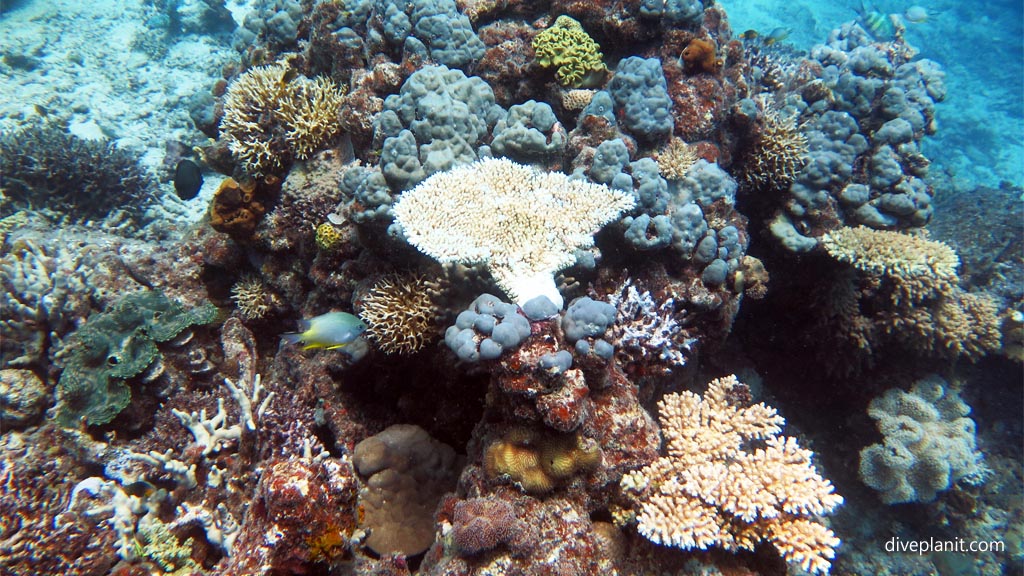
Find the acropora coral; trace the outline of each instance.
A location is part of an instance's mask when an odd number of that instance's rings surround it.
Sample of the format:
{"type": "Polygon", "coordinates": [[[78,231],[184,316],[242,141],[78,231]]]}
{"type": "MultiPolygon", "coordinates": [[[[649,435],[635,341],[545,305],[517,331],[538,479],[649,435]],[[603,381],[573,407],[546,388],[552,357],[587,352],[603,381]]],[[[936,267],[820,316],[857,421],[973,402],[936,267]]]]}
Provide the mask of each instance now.
{"type": "Polygon", "coordinates": [[[786,560],[812,573],[827,574],[839,540],[833,532],[814,518],[832,511],[843,502],[829,481],[819,476],[811,461],[812,453],[800,447],[795,438],[778,435],[786,421],[764,403],[747,405],[739,402],[745,386],[733,376],[712,380],[703,398],[691,392],[667,394],[658,404],[666,455],[645,468],[624,475],[621,484],[625,493],[635,498],[639,509],[637,516],[639,532],[656,543],[686,549],[718,547],[728,550],[752,550],[759,542],[769,540],[786,560]],[[763,447],[753,448],[751,442],[763,443],[763,447]]]}

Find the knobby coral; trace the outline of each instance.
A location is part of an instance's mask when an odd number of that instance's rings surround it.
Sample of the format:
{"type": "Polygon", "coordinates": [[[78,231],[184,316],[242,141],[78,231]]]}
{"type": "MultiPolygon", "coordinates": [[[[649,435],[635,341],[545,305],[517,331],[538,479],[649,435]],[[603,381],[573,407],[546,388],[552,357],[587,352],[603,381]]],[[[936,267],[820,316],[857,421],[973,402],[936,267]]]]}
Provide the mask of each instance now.
{"type": "Polygon", "coordinates": [[[293,158],[304,159],[340,133],[338,114],[344,99],[342,92],[331,80],[324,78],[311,79],[301,76],[294,76],[288,65],[279,63],[254,68],[241,75],[228,88],[224,104],[224,114],[220,127],[231,151],[250,175],[259,176],[279,171],[293,158]]]}
{"type": "Polygon", "coordinates": [[[830,512],[844,500],[834,492],[832,484],[817,473],[811,462],[812,453],[799,447],[796,439],[778,435],[785,420],[766,404],[745,405],[741,399],[749,393],[734,375],[712,381],[704,397],[688,392],[666,395],[659,403],[660,418],[667,454],[641,470],[624,475],[621,484],[626,494],[635,497],[639,504],[638,525],[639,532],[656,543],[688,549],[717,546],[727,550],[752,549],[763,539],[772,542],[783,558],[812,573],[827,573],[839,540],[832,531],[811,517],[830,512]],[[750,448],[752,441],[763,447],[750,448]]]}
{"type": "Polygon", "coordinates": [[[489,158],[434,175],[402,194],[393,207],[396,220],[413,246],[442,263],[482,263],[487,267],[498,285],[520,305],[538,296],[546,296],[560,308],[563,301],[552,275],[576,262],[575,250],[593,246],[593,235],[604,225],[635,205],[634,195],[600,185],[569,179],[565,174],[541,172],[505,159],[489,158]]]}

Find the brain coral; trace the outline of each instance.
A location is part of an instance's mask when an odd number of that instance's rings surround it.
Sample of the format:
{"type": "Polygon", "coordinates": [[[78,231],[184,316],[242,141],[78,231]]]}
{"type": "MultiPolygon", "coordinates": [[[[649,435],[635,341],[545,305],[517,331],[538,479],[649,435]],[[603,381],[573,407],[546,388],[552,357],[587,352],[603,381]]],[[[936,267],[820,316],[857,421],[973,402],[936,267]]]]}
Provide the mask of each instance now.
{"type": "Polygon", "coordinates": [[[545,296],[560,308],[564,301],[554,282],[555,273],[575,263],[575,250],[593,246],[593,235],[605,224],[635,205],[632,194],[580,180],[571,180],[564,174],[543,172],[508,160],[490,158],[434,175],[402,194],[392,210],[411,245],[442,263],[483,263],[501,288],[520,305],[538,296],[545,296]]]}
{"type": "Polygon", "coordinates": [[[870,445],[862,450],[860,456],[860,477],[865,484],[880,492],[881,499],[888,504],[917,501],[926,502],[934,500],[938,492],[946,490],[959,480],[980,478],[980,454],[975,447],[975,422],[969,418],[970,408],[942,378],[932,375],[915,383],[909,392],[892,388],[869,403],[868,414],[875,420],[884,437],[883,443],[870,445]]]}

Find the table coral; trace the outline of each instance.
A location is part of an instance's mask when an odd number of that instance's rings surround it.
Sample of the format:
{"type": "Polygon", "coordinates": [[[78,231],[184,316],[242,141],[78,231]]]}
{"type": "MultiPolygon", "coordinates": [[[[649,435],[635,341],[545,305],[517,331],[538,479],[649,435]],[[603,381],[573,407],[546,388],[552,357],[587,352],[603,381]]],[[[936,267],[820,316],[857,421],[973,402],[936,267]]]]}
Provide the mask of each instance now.
{"type": "Polygon", "coordinates": [[[494,277],[497,284],[520,305],[542,294],[561,308],[563,300],[552,275],[576,262],[575,250],[593,245],[593,234],[625,210],[632,208],[635,202],[631,194],[579,180],[573,180],[560,173],[546,173],[503,159],[485,159],[472,164],[434,175],[401,196],[394,206],[395,215],[410,243],[442,263],[483,263],[494,277]]]}

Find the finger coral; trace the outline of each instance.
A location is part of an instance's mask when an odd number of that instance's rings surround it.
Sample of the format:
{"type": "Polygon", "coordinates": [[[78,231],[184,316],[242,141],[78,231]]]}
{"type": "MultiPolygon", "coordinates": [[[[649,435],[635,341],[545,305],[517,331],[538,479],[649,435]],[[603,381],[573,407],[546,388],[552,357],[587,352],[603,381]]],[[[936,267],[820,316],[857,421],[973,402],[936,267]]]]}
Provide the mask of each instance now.
{"type": "Polygon", "coordinates": [[[228,86],[224,104],[224,114],[220,127],[229,148],[250,175],[258,177],[279,171],[293,159],[304,159],[339,134],[338,114],[344,99],[341,90],[329,79],[321,78],[311,79],[298,75],[293,76],[292,71],[286,64],[272,64],[251,69],[243,74],[228,86]]]}
{"type": "Polygon", "coordinates": [[[746,387],[733,376],[713,380],[703,398],[690,392],[668,394],[659,402],[660,420],[667,454],[641,470],[624,475],[621,484],[626,495],[635,495],[639,504],[638,531],[653,542],[685,549],[719,547],[729,550],[753,550],[760,541],[770,541],[785,560],[813,573],[827,573],[839,539],[827,528],[811,517],[830,512],[844,501],[834,492],[832,484],[817,473],[811,461],[812,452],[801,448],[793,437],[778,436],[785,421],[775,410],[763,404],[745,405],[739,398],[746,396],[746,387]]]}
{"type": "Polygon", "coordinates": [[[392,210],[411,245],[442,263],[483,263],[501,288],[520,305],[538,296],[546,296],[560,308],[564,301],[554,282],[555,273],[575,263],[575,250],[593,246],[593,233],[636,204],[632,194],[579,180],[573,180],[561,173],[547,173],[504,159],[485,159],[434,175],[402,194],[392,210]]]}

